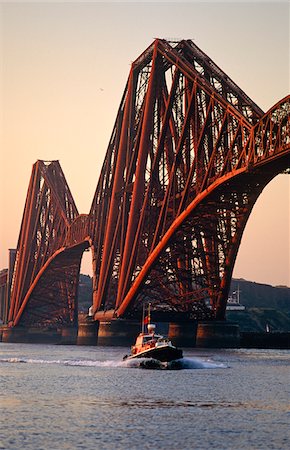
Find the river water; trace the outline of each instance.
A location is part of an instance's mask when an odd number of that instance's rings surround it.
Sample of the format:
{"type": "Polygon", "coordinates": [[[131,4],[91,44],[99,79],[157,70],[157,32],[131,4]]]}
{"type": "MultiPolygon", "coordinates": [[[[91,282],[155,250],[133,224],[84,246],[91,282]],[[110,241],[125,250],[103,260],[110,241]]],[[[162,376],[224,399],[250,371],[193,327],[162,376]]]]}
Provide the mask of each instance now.
{"type": "Polygon", "coordinates": [[[189,349],[184,351],[185,357],[180,370],[160,370],[144,369],[137,363],[122,362],[122,356],[128,352],[128,348],[60,346],[0,343],[0,449],[115,449],[276,449],[290,449],[290,350],[213,350],[189,349]]]}

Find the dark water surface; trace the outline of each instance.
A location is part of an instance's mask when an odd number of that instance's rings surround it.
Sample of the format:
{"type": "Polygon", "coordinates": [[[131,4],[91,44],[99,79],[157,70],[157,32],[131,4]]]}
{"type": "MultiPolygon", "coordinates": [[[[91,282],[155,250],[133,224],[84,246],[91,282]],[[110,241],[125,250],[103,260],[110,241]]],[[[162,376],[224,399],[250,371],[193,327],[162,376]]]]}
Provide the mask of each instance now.
{"type": "Polygon", "coordinates": [[[0,343],[0,449],[7,449],[173,449],[290,449],[290,351],[268,350],[186,350],[182,370],[145,370],[133,364],[122,362],[122,356],[128,352],[128,348],[87,347],[15,344],[0,343]]]}

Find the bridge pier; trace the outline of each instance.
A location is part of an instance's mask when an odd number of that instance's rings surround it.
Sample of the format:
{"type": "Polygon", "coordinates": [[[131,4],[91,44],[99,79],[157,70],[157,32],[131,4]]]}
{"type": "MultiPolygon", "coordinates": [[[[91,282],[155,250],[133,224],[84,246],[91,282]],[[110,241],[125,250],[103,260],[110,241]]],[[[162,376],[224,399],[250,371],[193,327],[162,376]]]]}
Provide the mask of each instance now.
{"type": "Polygon", "coordinates": [[[12,343],[19,342],[19,343],[24,342],[22,343],[28,342],[27,339],[27,329],[19,328],[12,328],[5,326],[3,327],[2,328],[2,342],[8,343],[12,343]]]}
{"type": "Polygon", "coordinates": [[[61,343],[61,335],[59,331],[55,329],[26,328],[22,327],[2,327],[2,342],[11,343],[46,343],[57,344],[61,343]]]}
{"type": "Polygon", "coordinates": [[[98,345],[109,346],[130,346],[134,344],[137,336],[140,332],[140,321],[135,321],[120,319],[116,319],[109,321],[100,321],[99,325],[98,338],[98,345]]]}
{"type": "Polygon", "coordinates": [[[84,317],[82,318],[81,319],[79,315],[79,320],[77,338],[77,342],[76,340],[77,345],[97,346],[98,336],[99,321],[94,321],[90,318],[84,317]]]}
{"type": "Polygon", "coordinates": [[[76,344],[78,331],[77,327],[65,327],[60,330],[61,338],[61,342],[59,342],[63,345],[74,345],[76,344]]]}
{"type": "Polygon", "coordinates": [[[208,322],[199,322],[197,328],[196,347],[211,348],[238,348],[240,345],[240,335],[239,328],[238,324],[232,322],[220,321],[212,321],[208,322]]]}
{"type": "Polygon", "coordinates": [[[168,333],[168,337],[172,342],[175,346],[182,347],[195,347],[196,343],[197,322],[182,322],[178,323],[174,322],[170,322],[169,327],[168,333]]]}

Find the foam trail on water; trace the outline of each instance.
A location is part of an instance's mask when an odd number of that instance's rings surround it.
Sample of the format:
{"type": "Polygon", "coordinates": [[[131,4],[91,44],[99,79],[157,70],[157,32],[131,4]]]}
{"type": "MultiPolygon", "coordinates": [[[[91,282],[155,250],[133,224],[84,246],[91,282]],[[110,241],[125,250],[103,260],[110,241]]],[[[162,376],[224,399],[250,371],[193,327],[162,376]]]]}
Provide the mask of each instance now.
{"type": "Polygon", "coordinates": [[[123,365],[123,362],[118,360],[92,361],[94,360],[71,360],[69,361],[64,361],[64,364],[70,366],[92,367],[118,367],[123,365]]]}
{"type": "Polygon", "coordinates": [[[227,366],[221,363],[218,363],[207,360],[206,361],[199,358],[192,358],[186,357],[181,360],[180,360],[184,369],[210,369],[223,368],[227,368],[227,366]]]}
{"type": "Polygon", "coordinates": [[[122,360],[106,360],[102,361],[98,360],[49,360],[25,358],[10,358],[0,359],[0,363],[17,363],[40,364],[57,364],[67,366],[92,367],[110,367],[137,368],[157,370],[171,370],[194,369],[208,369],[227,368],[227,366],[221,363],[218,363],[207,360],[206,361],[199,358],[192,358],[186,357],[181,359],[169,362],[169,363],[159,361],[152,358],[138,358],[130,360],[120,361],[122,360]]]}
{"type": "Polygon", "coordinates": [[[4,358],[0,359],[0,363],[17,363],[40,364],[56,364],[68,366],[94,367],[115,367],[122,366],[124,362],[117,360],[108,360],[104,361],[92,360],[49,360],[25,358],[4,358]]]}
{"type": "Polygon", "coordinates": [[[0,363],[26,363],[27,361],[23,359],[19,358],[7,358],[3,359],[4,358],[0,359],[0,363]]]}

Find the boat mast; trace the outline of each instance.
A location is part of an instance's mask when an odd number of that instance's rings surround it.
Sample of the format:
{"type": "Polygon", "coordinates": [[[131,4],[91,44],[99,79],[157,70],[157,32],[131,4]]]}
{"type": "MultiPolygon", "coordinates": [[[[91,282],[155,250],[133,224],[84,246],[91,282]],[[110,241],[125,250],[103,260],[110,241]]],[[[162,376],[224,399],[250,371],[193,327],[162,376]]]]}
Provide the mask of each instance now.
{"type": "Polygon", "coordinates": [[[150,309],[151,303],[149,303],[148,306],[148,312],[146,318],[145,315],[145,306],[143,303],[142,320],[142,332],[144,335],[145,331],[145,325],[147,325],[148,326],[151,322],[151,316],[150,309]]]}
{"type": "Polygon", "coordinates": [[[149,303],[148,306],[148,318],[147,325],[151,323],[151,316],[150,314],[151,310],[150,312],[151,303],[149,303]]]}

